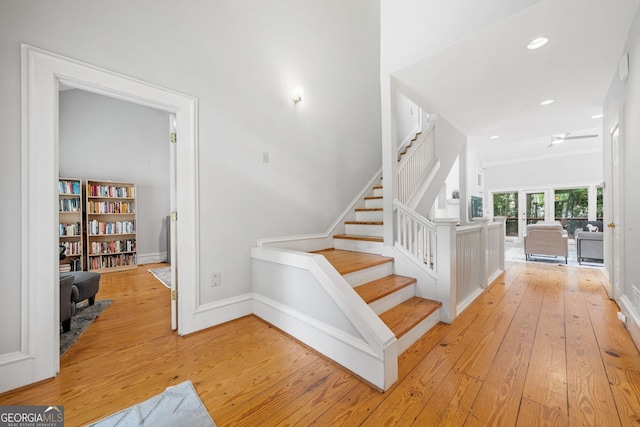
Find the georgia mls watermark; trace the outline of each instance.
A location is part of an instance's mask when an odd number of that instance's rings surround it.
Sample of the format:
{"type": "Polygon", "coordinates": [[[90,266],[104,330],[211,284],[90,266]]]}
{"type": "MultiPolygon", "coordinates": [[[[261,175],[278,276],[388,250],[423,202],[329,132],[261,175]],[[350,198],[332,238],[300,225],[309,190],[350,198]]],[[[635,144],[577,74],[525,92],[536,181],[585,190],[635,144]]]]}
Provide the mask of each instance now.
{"type": "Polygon", "coordinates": [[[64,427],[64,406],[0,406],[0,427],[64,427]]]}

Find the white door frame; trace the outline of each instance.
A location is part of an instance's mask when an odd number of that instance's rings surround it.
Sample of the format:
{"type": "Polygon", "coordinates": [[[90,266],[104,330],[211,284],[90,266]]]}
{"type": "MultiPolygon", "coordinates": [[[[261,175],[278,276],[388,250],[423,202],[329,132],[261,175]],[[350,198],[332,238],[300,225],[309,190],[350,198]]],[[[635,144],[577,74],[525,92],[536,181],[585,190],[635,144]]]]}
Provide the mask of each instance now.
{"type": "Polygon", "coordinates": [[[179,266],[178,279],[182,285],[179,306],[178,334],[183,335],[195,331],[195,313],[199,305],[198,178],[197,99],[192,97],[30,46],[22,44],[21,48],[22,84],[22,146],[21,207],[22,213],[20,331],[20,345],[17,351],[0,355],[0,392],[55,376],[59,370],[59,303],[59,296],[57,255],[58,237],[56,231],[58,226],[57,193],[59,143],[58,138],[58,90],[61,83],[73,87],[166,111],[175,114],[180,137],[176,152],[177,199],[179,240],[176,248],[179,266]]]}

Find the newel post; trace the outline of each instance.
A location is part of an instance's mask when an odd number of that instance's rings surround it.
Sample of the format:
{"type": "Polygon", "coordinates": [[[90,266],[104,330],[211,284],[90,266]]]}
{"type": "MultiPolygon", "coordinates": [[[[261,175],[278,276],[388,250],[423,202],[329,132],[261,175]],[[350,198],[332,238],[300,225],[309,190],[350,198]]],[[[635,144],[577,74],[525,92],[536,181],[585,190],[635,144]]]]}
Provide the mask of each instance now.
{"type": "Polygon", "coordinates": [[[440,301],[442,302],[443,316],[442,320],[450,324],[457,316],[457,280],[456,276],[457,258],[457,238],[456,227],[458,223],[458,219],[433,219],[437,230],[436,266],[437,276],[437,293],[440,301]]]}
{"type": "Polygon", "coordinates": [[[499,266],[500,271],[505,272],[505,248],[506,230],[506,226],[507,216],[498,216],[494,217],[494,221],[500,223],[500,238],[498,246],[499,266]]]}
{"type": "Polygon", "coordinates": [[[487,218],[479,217],[472,218],[473,223],[482,227],[481,230],[480,235],[478,259],[479,265],[480,283],[481,287],[486,289],[489,284],[489,277],[488,264],[489,260],[488,256],[490,248],[490,245],[488,233],[488,225],[490,220],[487,218]]]}

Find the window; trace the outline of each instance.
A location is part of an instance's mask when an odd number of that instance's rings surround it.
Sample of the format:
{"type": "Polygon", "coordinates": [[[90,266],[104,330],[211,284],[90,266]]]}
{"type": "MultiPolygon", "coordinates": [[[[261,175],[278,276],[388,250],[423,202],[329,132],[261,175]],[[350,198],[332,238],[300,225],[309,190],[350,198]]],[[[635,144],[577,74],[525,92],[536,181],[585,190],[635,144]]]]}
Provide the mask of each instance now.
{"type": "Polygon", "coordinates": [[[589,197],[587,188],[575,188],[569,189],[555,190],[555,219],[561,222],[563,226],[567,231],[569,236],[573,236],[576,229],[582,229],[588,220],[588,201],[589,197]]]}
{"type": "Polygon", "coordinates": [[[597,188],[596,186],[596,219],[602,221],[603,219],[603,188],[602,186],[598,186],[597,188]]]}
{"type": "Polygon", "coordinates": [[[502,216],[507,218],[506,223],[506,236],[518,236],[518,192],[509,192],[505,193],[493,193],[493,211],[494,216],[502,216]]]}

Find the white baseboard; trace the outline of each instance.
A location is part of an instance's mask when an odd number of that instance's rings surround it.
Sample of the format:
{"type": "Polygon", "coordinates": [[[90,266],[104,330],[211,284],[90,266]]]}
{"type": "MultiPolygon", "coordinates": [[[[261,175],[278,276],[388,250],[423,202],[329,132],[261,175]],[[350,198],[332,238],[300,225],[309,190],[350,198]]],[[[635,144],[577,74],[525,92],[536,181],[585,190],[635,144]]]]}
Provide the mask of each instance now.
{"type": "Polygon", "coordinates": [[[167,256],[167,252],[150,253],[143,254],[139,253],[137,255],[137,264],[140,265],[153,263],[157,263],[168,262],[167,256]]]}
{"type": "Polygon", "coordinates": [[[224,323],[252,314],[252,294],[245,294],[223,300],[201,305],[197,308],[194,314],[194,332],[224,323]]]}
{"type": "Polygon", "coordinates": [[[636,311],[633,306],[633,304],[626,295],[624,295],[617,301],[620,307],[622,312],[627,316],[627,321],[625,327],[629,331],[630,335],[636,346],[636,347],[640,348],[640,315],[636,311]]]}

